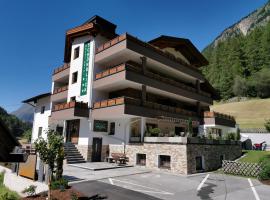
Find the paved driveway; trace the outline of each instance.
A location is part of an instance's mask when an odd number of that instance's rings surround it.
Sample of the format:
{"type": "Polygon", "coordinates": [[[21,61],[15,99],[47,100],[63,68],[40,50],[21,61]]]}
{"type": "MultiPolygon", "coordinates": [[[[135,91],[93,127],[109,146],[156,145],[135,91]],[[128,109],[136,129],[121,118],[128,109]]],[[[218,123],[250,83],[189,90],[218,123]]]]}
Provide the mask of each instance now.
{"type": "Polygon", "coordinates": [[[108,178],[96,181],[89,181],[73,184],[74,187],[84,193],[90,195],[97,193],[106,194],[110,200],[125,200],[149,199],[188,200],[204,199],[223,200],[225,199],[230,200],[270,200],[270,186],[262,185],[258,180],[225,175],[212,173],[192,176],[179,176],[166,173],[154,172],[149,173],[130,175],[108,178]]]}

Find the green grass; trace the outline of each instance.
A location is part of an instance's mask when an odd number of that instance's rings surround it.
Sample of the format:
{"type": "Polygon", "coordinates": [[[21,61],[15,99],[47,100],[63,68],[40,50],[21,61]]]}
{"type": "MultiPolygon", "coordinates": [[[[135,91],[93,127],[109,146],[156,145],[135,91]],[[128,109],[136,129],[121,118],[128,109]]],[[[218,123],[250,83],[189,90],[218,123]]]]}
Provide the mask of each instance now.
{"type": "Polygon", "coordinates": [[[239,162],[257,163],[259,163],[259,162],[262,158],[270,156],[270,152],[266,151],[258,151],[251,150],[247,151],[244,151],[245,155],[244,157],[239,160],[239,162]]]}
{"type": "Polygon", "coordinates": [[[15,192],[11,191],[6,187],[3,184],[4,175],[2,172],[0,175],[0,200],[16,200],[20,199],[19,195],[15,192]]]}
{"type": "Polygon", "coordinates": [[[260,128],[264,127],[264,124],[266,119],[270,119],[270,98],[266,99],[254,99],[246,101],[241,102],[225,103],[224,104],[218,103],[212,106],[211,105],[211,110],[227,114],[232,115],[236,118],[236,122],[240,125],[240,128],[260,128]]]}

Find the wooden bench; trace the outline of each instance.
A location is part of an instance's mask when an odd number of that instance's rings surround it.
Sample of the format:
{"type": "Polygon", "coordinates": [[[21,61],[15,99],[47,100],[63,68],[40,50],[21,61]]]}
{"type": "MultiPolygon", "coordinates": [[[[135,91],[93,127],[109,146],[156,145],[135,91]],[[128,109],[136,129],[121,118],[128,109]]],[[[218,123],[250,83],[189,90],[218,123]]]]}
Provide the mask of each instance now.
{"type": "Polygon", "coordinates": [[[128,156],[127,158],[126,155],[122,153],[111,153],[111,156],[109,157],[107,157],[107,161],[109,162],[113,162],[121,164],[126,164],[127,161],[128,163],[129,158],[128,160],[128,156]]]}

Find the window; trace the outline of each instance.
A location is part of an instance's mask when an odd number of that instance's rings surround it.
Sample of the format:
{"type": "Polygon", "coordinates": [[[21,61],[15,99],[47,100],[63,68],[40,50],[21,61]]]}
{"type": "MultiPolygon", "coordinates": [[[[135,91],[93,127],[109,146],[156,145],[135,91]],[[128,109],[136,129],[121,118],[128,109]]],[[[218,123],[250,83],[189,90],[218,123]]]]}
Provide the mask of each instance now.
{"type": "Polygon", "coordinates": [[[96,132],[108,132],[108,121],[98,120],[94,120],[94,125],[93,130],[96,132]]]}
{"type": "Polygon", "coordinates": [[[196,162],[196,171],[200,171],[204,170],[203,164],[203,160],[202,156],[198,156],[195,158],[196,162]]]}
{"type": "Polygon", "coordinates": [[[171,157],[167,155],[159,155],[159,168],[171,169],[169,168],[171,168],[170,165],[171,161],[170,163],[171,160],[171,157]]]}
{"type": "Polygon", "coordinates": [[[39,127],[38,132],[38,137],[42,136],[42,127],[39,127]]]}
{"type": "Polygon", "coordinates": [[[115,133],[115,122],[111,122],[110,125],[110,130],[109,135],[114,135],[115,133]]]}
{"type": "Polygon", "coordinates": [[[146,154],[139,154],[138,152],[137,156],[137,160],[136,164],[141,166],[145,166],[146,164],[146,154]]]}
{"type": "Polygon", "coordinates": [[[80,47],[76,47],[74,50],[74,55],[73,59],[75,59],[79,57],[80,47]]]}
{"type": "Polygon", "coordinates": [[[77,81],[78,76],[78,72],[74,72],[73,74],[72,72],[72,84],[76,83],[77,81]]]}
{"type": "Polygon", "coordinates": [[[45,106],[42,106],[41,109],[41,114],[44,114],[45,110],[45,106]]]}
{"type": "Polygon", "coordinates": [[[76,97],[74,96],[70,98],[70,100],[71,102],[75,102],[76,101],[76,97]]]}

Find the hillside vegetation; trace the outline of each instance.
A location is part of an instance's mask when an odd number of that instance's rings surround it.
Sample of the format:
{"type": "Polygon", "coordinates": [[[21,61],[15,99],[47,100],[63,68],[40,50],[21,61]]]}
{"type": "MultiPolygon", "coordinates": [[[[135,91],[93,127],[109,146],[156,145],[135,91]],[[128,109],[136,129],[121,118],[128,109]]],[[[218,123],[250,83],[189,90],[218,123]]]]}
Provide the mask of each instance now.
{"type": "Polygon", "coordinates": [[[203,73],[210,82],[217,90],[223,99],[227,99],[236,96],[244,96],[266,98],[270,97],[270,22],[269,24],[270,16],[270,1],[263,8],[259,9],[248,17],[243,19],[238,23],[224,31],[221,38],[220,36],[206,48],[203,51],[204,56],[207,58],[210,64],[202,69],[203,73]],[[239,30],[239,23],[242,23],[242,25],[249,24],[247,33],[239,30]],[[229,34],[228,30],[233,34],[229,34]]]}
{"type": "Polygon", "coordinates": [[[0,108],[0,121],[4,123],[10,130],[12,134],[16,137],[20,137],[26,130],[31,129],[31,123],[27,122],[24,122],[19,119],[14,115],[10,114],[8,114],[6,110],[1,107],[0,108]]]}
{"type": "Polygon", "coordinates": [[[257,128],[264,127],[265,119],[270,119],[270,98],[266,99],[257,99],[240,102],[227,103],[221,104],[216,104],[211,107],[211,110],[228,114],[235,116],[236,120],[236,121],[240,126],[240,128],[257,128]]]}

